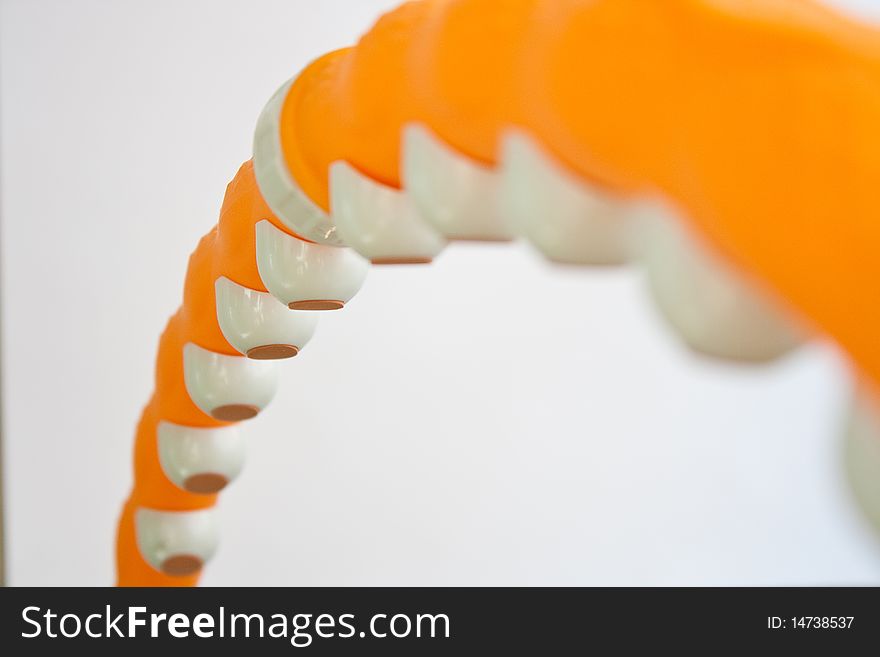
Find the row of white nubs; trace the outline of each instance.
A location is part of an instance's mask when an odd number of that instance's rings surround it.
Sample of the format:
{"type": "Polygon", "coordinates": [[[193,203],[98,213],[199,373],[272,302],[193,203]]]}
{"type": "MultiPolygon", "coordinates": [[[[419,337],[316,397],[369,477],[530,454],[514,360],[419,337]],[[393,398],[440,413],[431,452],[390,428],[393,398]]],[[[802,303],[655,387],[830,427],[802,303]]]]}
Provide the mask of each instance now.
{"type": "MultiPolygon", "coordinates": [[[[612,265],[641,261],[659,309],[688,345],[700,352],[738,360],[763,361],[783,354],[798,342],[798,333],[770,303],[689,236],[676,215],[661,199],[621,199],[571,174],[525,134],[513,130],[504,138],[499,168],[491,168],[467,158],[446,145],[422,124],[407,125],[402,138],[402,190],[385,186],[340,160],[328,172],[332,211],[324,213],[299,188],[286,167],[279,139],[279,116],[289,84],[269,101],[259,120],[254,142],[254,170],[262,195],[277,217],[293,232],[315,242],[297,240],[265,220],[256,226],[256,249],[260,276],[269,294],[246,289],[222,277],[216,281],[217,317],[225,338],[244,358],[216,354],[190,343],[184,350],[186,388],[195,404],[206,413],[221,420],[244,420],[266,407],[276,387],[275,363],[261,359],[293,355],[307,342],[315,328],[315,316],[302,310],[340,308],[358,291],[368,264],[430,262],[452,239],[504,241],[523,236],[551,261],[588,265],[612,265]]],[[[233,479],[241,468],[244,451],[237,428],[195,429],[165,424],[158,438],[162,465],[170,480],[189,490],[209,492],[233,479]]],[[[139,515],[138,530],[142,553],[157,569],[187,553],[205,562],[216,544],[216,527],[211,510],[185,514],[145,511],[139,515]]]]}
{"type": "MultiPolygon", "coordinates": [[[[277,387],[277,360],[293,357],[309,342],[316,328],[318,311],[340,309],[357,293],[365,278],[370,263],[351,249],[325,239],[312,243],[299,240],[264,219],[255,225],[255,250],[259,275],[268,293],[244,287],[223,276],[215,281],[217,323],[225,339],[241,356],[216,353],[190,342],[183,347],[184,379],[187,393],[198,408],[215,419],[234,422],[254,417],[271,402],[277,387]]],[[[157,426],[157,446],[160,464],[167,478],[182,489],[197,494],[213,494],[226,487],[243,470],[245,446],[241,425],[233,424],[217,428],[186,427],[164,421],[157,426]]],[[[219,523],[214,508],[184,512],[139,508],[134,518],[139,552],[151,566],[169,575],[188,575],[195,572],[214,555],[219,541],[219,523]]],[[[261,119],[254,151],[261,152],[258,139],[266,121],[261,119]]],[[[290,225],[290,209],[279,215],[290,225]]],[[[262,160],[255,154],[255,165],[262,160]]]]}
{"type": "Polygon", "coordinates": [[[688,346],[702,353],[735,360],[766,361],[783,354],[799,342],[800,333],[772,302],[691,235],[679,212],[665,198],[622,198],[573,174],[525,132],[512,128],[502,135],[497,168],[472,160],[444,143],[429,127],[415,122],[404,127],[401,142],[401,190],[383,185],[344,161],[334,162],[329,169],[330,213],[323,212],[302,193],[286,168],[279,138],[279,116],[288,87],[284,85],[266,107],[260,119],[255,142],[255,174],[268,204],[293,231],[321,244],[345,244],[375,263],[431,261],[453,239],[504,241],[522,236],[553,262],[588,265],[615,265],[637,262],[644,266],[650,292],[664,316],[688,346]]]}
{"type": "MultiPolygon", "coordinates": [[[[222,276],[215,281],[217,323],[227,341],[241,356],[215,353],[193,343],[186,344],[183,352],[185,389],[197,407],[214,418],[227,421],[249,420],[270,403],[277,388],[277,360],[295,356],[311,339],[317,324],[317,310],[342,308],[362,286],[369,264],[350,249],[305,243],[263,221],[256,225],[255,241],[260,275],[269,293],[248,289],[222,276]]],[[[161,421],[156,432],[160,464],[169,480],[191,493],[212,494],[224,488],[241,472],[246,454],[241,427],[235,424],[217,428],[194,428],[161,421]]],[[[214,509],[188,512],[174,512],[140,509],[135,516],[139,549],[148,563],[169,575],[186,575],[198,569],[214,554],[218,541],[218,525],[214,509]]]]}
{"type": "MultiPolygon", "coordinates": [[[[187,392],[197,408],[216,419],[227,421],[247,420],[269,405],[277,388],[277,360],[295,356],[311,339],[317,324],[317,310],[340,309],[357,293],[367,273],[368,262],[348,248],[306,243],[291,236],[264,220],[255,225],[255,243],[259,273],[269,293],[248,289],[222,276],[215,281],[217,322],[226,340],[241,356],[218,354],[190,342],[183,347],[184,379],[187,392]]],[[[196,494],[213,494],[226,487],[242,470],[246,449],[240,426],[234,424],[217,428],[195,428],[161,421],[156,432],[160,464],[167,478],[183,489],[196,494]]],[[[188,512],[172,512],[140,508],[135,518],[139,549],[148,563],[167,574],[188,575],[212,557],[218,541],[218,526],[214,509],[188,512]]]]}

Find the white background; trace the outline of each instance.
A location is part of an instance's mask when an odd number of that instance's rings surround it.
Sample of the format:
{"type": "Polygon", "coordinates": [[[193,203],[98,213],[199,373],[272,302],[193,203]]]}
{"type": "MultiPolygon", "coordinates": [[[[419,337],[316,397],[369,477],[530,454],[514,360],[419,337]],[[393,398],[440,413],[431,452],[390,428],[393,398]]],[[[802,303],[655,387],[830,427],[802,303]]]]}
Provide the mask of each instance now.
{"type": "MultiPolygon", "coordinates": [[[[637,272],[572,270],[546,265],[526,247],[454,246],[431,267],[375,269],[350,308],[322,317],[316,337],[300,356],[284,365],[281,390],[269,410],[248,426],[250,460],[241,479],[222,496],[224,542],[203,583],[240,585],[445,584],[880,584],[880,544],[853,505],[842,473],[839,432],[849,386],[845,367],[829,346],[815,345],[771,367],[751,369],[706,361],[684,351],[654,315],[637,272]]],[[[115,519],[128,489],[134,424],[150,392],[157,337],[179,301],[188,253],[216,220],[225,185],[248,154],[255,119],[272,91],[313,57],[353,41],[391,2],[356,0],[130,2],[1,0],[2,109],[2,331],[10,581],[16,585],[111,584],[115,519]]]]}

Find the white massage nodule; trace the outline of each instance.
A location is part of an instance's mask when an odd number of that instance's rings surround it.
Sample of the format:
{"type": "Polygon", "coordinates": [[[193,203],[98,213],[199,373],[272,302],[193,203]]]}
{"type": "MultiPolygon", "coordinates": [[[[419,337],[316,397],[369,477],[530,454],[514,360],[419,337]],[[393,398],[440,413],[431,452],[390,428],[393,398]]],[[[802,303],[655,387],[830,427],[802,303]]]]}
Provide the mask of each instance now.
{"type": "Polygon", "coordinates": [[[650,292],[659,310],[688,346],[700,353],[725,359],[753,362],[766,362],[783,355],[798,345],[802,339],[800,332],[790,319],[758,290],[754,288],[701,245],[697,244],[671,212],[658,212],[644,221],[640,254],[646,271],[650,292]]]}
{"type": "Polygon", "coordinates": [[[880,408],[876,397],[865,388],[858,392],[851,408],[846,430],[845,449],[845,462],[853,492],[864,512],[873,525],[880,530],[880,408]]]}
{"type": "Polygon", "coordinates": [[[255,359],[270,359],[295,356],[311,338],[315,330],[319,318],[316,314],[291,310],[270,294],[243,287],[222,276],[215,281],[216,306],[219,328],[231,346],[241,353],[255,359]]]}
{"type": "Polygon", "coordinates": [[[254,140],[253,151],[254,174],[262,196],[273,213],[289,228],[295,233],[320,244],[341,245],[330,217],[301,190],[287,168],[280,142],[280,114],[293,81],[284,84],[270,99],[258,119],[254,140]]]}
{"type": "Polygon", "coordinates": [[[155,569],[172,576],[190,575],[196,572],[214,556],[219,542],[219,524],[216,511],[212,509],[193,511],[162,511],[140,508],[135,511],[135,528],[137,545],[144,560],[155,569]]]}
{"type": "Polygon", "coordinates": [[[410,123],[403,129],[402,177],[404,189],[412,198],[421,216],[447,238],[463,240],[508,241],[516,236],[499,210],[497,201],[499,177],[496,171],[457,152],[445,144],[423,125],[410,123]]]}
{"type": "Polygon", "coordinates": [[[592,265],[616,265],[625,263],[631,258],[633,231],[639,227],[635,217],[641,208],[638,202],[614,197],[590,186],[567,171],[530,138],[522,133],[511,131],[503,138],[501,164],[501,211],[508,217],[511,224],[552,262],[592,265]]]}
{"type": "Polygon", "coordinates": [[[164,474],[177,486],[190,492],[204,494],[216,493],[237,477],[243,468],[245,457],[245,440],[238,425],[212,428],[201,428],[182,426],[161,420],[157,428],[157,438],[159,458],[164,474]]]}
{"type": "Polygon", "coordinates": [[[277,370],[275,362],[220,354],[204,349],[192,343],[186,343],[183,352],[185,386],[190,397],[197,407],[210,416],[222,421],[237,421],[251,418],[266,407],[273,397],[277,388],[277,370]]]}
{"type": "Polygon", "coordinates": [[[346,244],[375,264],[392,263],[412,263],[429,262],[446,246],[446,240],[437,230],[422,218],[407,193],[384,185],[361,173],[345,162],[339,161],[331,164],[329,181],[332,215],[339,236],[346,244]]]}
{"type": "Polygon", "coordinates": [[[368,261],[349,248],[337,247],[315,244],[298,239],[276,228],[271,222],[265,220],[256,224],[256,249],[258,270],[264,285],[272,296],[293,309],[312,310],[340,308],[356,294],[365,279],[369,265],[368,261]]]}

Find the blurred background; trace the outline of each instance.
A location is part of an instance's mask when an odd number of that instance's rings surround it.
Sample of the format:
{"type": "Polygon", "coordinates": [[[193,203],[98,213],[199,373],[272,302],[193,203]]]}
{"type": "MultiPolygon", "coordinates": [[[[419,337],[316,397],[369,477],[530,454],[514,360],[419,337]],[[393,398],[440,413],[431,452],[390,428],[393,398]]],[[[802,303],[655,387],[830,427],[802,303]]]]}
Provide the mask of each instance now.
{"type": "MultiPolygon", "coordinates": [[[[719,585],[880,584],[880,543],[854,506],[844,477],[840,436],[851,387],[847,367],[832,347],[819,342],[769,367],[744,367],[701,359],[682,347],[654,314],[638,271],[575,269],[548,265],[526,246],[454,245],[429,267],[373,268],[361,293],[343,312],[322,315],[315,338],[297,358],[282,365],[282,386],[268,411],[247,425],[249,460],[243,475],[221,498],[223,541],[202,582],[207,585],[719,585]]],[[[150,0],[0,0],[0,206],[2,282],[2,372],[7,581],[14,585],[111,585],[115,522],[130,485],[133,428],[151,391],[157,336],[179,303],[188,254],[216,221],[225,186],[250,151],[254,121],[272,92],[312,58],[353,41],[393,2],[389,0],[150,0]]],[[[833,3],[868,20],[880,20],[880,4],[867,0],[833,3]]]]}

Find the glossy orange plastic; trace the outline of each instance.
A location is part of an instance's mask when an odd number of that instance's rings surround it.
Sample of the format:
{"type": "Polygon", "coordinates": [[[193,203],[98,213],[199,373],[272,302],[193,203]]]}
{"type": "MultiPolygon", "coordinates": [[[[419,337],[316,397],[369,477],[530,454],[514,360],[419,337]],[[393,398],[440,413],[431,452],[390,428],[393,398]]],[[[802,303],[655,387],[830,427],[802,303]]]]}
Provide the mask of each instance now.
{"type": "Polygon", "coordinates": [[[875,206],[880,179],[880,31],[846,18],[810,0],[559,0],[553,1],[431,0],[407,4],[383,17],[355,48],[336,51],[314,62],[295,83],[283,108],[281,137],[287,162],[299,186],[322,207],[327,209],[327,166],[342,158],[381,182],[399,187],[400,128],[409,121],[425,122],[443,139],[467,155],[490,164],[496,161],[499,134],[513,126],[528,130],[575,173],[623,194],[658,194],[675,203],[711,247],[818,330],[835,338],[870,378],[880,383],[880,349],[875,338],[880,322],[880,305],[868,302],[880,269],[874,248],[880,235],[875,206]]]}
{"type": "Polygon", "coordinates": [[[190,259],[185,282],[183,304],[169,322],[160,339],[156,365],[155,394],[144,410],[137,429],[134,458],[134,486],[120,521],[117,543],[118,581],[120,585],[158,586],[171,585],[194,585],[197,576],[171,577],[154,569],[143,560],[137,548],[134,533],[133,510],[138,507],[168,511],[188,511],[214,506],[217,494],[196,494],[183,490],[167,478],[159,463],[156,428],[159,421],[164,420],[185,426],[203,427],[228,425],[207,415],[193,403],[186,390],[183,371],[183,346],[189,342],[218,353],[239,356],[222,335],[217,320],[214,285],[217,278],[224,276],[245,287],[266,292],[256,266],[254,225],[261,220],[268,220],[281,230],[290,233],[268,208],[258,190],[254,176],[252,163],[247,161],[228,187],[217,226],[202,239],[190,259]]]}
{"type": "Polygon", "coordinates": [[[586,177],[632,193],[657,193],[674,202],[706,242],[822,334],[832,337],[871,380],[880,384],[880,310],[875,282],[880,279],[878,193],[880,182],[880,33],[808,0],[677,0],[647,3],[636,0],[542,2],[530,40],[530,56],[524,59],[523,82],[532,92],[522,97],[526,127],[575,171],[586,177]]]}
{"type": "MultiPolygon", "coordinates": [[[[401,130],[408,122],[421,122],[462,154],[489,165],[496,162],[500,137],[512,126],[528,131],[573,172],[622,195],[657,195],[673,203],[713,249],[811,325],[838,342],[866,377],[880,385],[880,305],[876,289],[880,276],[880,212],[880,32],[843,17],[810,0],[425,0],[406,4],[381,18],[356,46],[329,53],[308,66],[293,84],[282,107],[280,138],[287,167],[298,186],[321,208],[328,210],[328,166],[342,159],[381,183],[399,187],[401,130]]],[[[193,406],[182,383],[182,347],[187,341],[227,355],[235,353],[218,330],[214,305],[214,281],[221,274],[248,288],[265,291],[254,261],[254,224],[264,218],[286,231],[261,200],[248,162],[228,188],[218,227],[204,238],[191,258],[182,309],[172,318],[160,344],[155,396],[145,411],[138,433],[134,489],[120,525],[119,571],[122,584],[192,584],[195,578],[168,578],[145,565],[134,544],[131,511],[134,505],[174,511],[213,505],[215,497],[186,494],[164,478],[156,458],[155,425],[159,418],[197,427],[220,424],[193,406]]]]}

